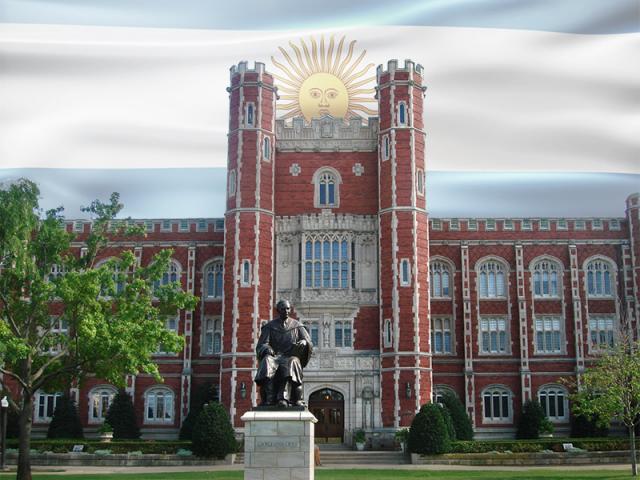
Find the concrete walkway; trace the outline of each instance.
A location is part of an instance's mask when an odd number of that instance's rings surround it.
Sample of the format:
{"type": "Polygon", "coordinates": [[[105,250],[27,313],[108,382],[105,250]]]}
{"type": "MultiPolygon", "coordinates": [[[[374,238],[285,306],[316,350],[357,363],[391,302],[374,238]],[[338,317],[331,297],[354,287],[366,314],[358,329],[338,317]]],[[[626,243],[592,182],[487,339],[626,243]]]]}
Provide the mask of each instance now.
{"type": "MultiPolygon", "coordinates": [[[[630,464],[590,465],[571,465],[532,467],[510,466],[506,467],[494,466],[469,466],[447,465],[376,465],[355,464],[351,465],[336,465],[315,467],[319,470],[348,470],[352,469],[387,470],[398,470],[459,471],[516,471],[537,470],[568,471],[626,470],[630,469],[630,464]]],[[[32,472],[56,475],[89,474],[159,473],[223,471],[242,470],[242,465],[206,465],[200,466],[152,467],[34,467],[32,472]]],[[[14,466],[11,471],[16,471],[14,466]]]]}

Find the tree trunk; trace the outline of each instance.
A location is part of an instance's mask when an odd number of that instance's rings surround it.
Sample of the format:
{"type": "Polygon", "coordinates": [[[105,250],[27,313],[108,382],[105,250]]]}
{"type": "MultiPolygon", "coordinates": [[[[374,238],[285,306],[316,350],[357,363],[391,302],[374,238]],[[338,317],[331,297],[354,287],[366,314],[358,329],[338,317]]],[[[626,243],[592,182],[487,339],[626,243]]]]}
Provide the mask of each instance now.
{"type": "Polygon", "coordinates": [[[18,467],[16,480],[32,480],[30,457],[30,449],[33,411],[33,399],[31,395],[23,390],[23,396],[22,409],[20,413],[19,422],[20,431],[19,434],[19,446],[18,467]]]}
{"type": "Polygon", "coordinates": [[[633,427],[629,428],[630,436],[630,450],[631,456],[632,476],[638,476],[637,465],[636,451],[635,432],[635,425],[631,425],[633,427]]]}

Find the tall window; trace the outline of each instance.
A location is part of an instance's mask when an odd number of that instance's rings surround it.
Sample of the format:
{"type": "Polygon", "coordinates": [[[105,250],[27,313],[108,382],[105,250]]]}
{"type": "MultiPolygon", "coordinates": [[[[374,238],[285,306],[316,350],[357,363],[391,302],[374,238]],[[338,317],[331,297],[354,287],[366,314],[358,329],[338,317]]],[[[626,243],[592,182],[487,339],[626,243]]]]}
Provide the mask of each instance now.
{"type": "Polygon", "coordinates": [[[329,172],[325,172],[320,175],[318,182],[318,193],[319,205],[322,207],[328,207],[336,205],[336,181],[335,176],[329,172]]]}
{"type": "Polygon", "coordinates": [[[64,347],[63,348],[63,343],[67,339],[65,338],[68,334],[68,323],[66,319],[55,316],[50,317],[51,326],[49,334],[49,338],[46,339],[49,346],[49,353],[53,355],[60,353],[64,347]]]}
{"type": "MultiPolygon", "coordinates": [[[[165,328],[170,331],[177,334],[178,330],[178,326],[179,316],[170,317],[165,320],[165,328]]],[[[156,354],[167,354],[167,348],[162,344],[158,346],[156,354]]],[[[173,355],[173,352],[170,354],[173,355]]]]}
{"type": "Polygon", "coordinates": [[[314,347],[320,347],[320,332],[318,322],[313,321],[305,323],[305,325],[311,338],[314,347]]]}
{"type": "Polygon", "coordinates": [[[245,287],[250,286],[251,282],[251,265],[250,260],[246,259],[242,261],[241,280],[241,286],[245,287]]]}
{"type": "Polygon", "coordinates": [[[504,317],[482,317],[480,322],[481,326],[481,349],[482,353],[491,354],[502,354],[508,352],[508,344],[507,340],[508,336],[508,330],[507,319],[504,317]]]}
{"type": "Polygon", "coordinates": [[[452,354],[452,319],[448,317],[434,317],[431,334],[431,339],[432,349],[434,354],[452,354]]]}
{"type": "Polygon", "coordinates": [[[390,142],[389,135],[387,134],[383,136],[382,155],[382,160],[388,160],[390,157],[390,142]]]}
{"type": "Polygon", "coordinates": [[[54,393],[49,393],[38,391],[35,396],[35,420],[41,422],[46,422],[50,421],[53,415],[58,399],[62,397],[62,393],[58,392],[54,393]]]}
{"type": "Polygon", "coordinates": [[[533,276],[534,296],[539,298],[552,297],[558,297],[558,289],[559,267],[557,263],[552,261],[544,260],[536,263],[534,267],[533,276]]]}
{"type": "Polygon", "coordinates": [[[399,102],[398,109],[398,124],[402,126],[407,124],[407,107],[405,102],[399,102]]]}
{"type": "Polygon", "coordinates": [[[97,387],[91,390],[89,394],[89,423],[99,423],[103,422],[110,406],[116,393],[116,389],[109,386],[104,386],[100,387],[97,387]]]}
{"type": "Polygon", "coordinates": [[[269,161],[271,157],[271,146],[270,137],[264,137],[263,142],[263,156],[264,160],[269,161]]]}
{"type": "Polygon", "coordinates": [[[587,266],[587,284],[589,296],[593,296],[608,297],[612,296],[612,280],[611,267],[608,262],[601,260],[592,260],[587,266]]]}
{"type": "Polygon", "coordinates": [[[352,327],[350,321],[335,321],[335,346],[339,348],[348,347],[352,347],[352,327]]]}
{"type": "Polygon", "coordinates": [[[508,423],[511,419],[512,415],[511,400],[511,395],[510,391],[503,387],[489,387],[482,393],[484,422],[501,422],[508,423]]]}
{"type": "Polygon", "coordinates": [[[450,286],[450,266],[444,262],[438,261],[431,262],[430,271],[431,296],[436,298],[443,297],[451,297],[450,286]]]}
{"type": "Polygon", "coordinates": [[[500,298],[506,296],[505,281],[505,269],[502,263],[495,261],[486,261],[479,267],[479,294],[481,298],[500,298]]]}
{"type": "Polygon", "coordinates": [[[221,353],[221,345],[222,321],[218,318],[205,318],[204,323],[204,337],[203,352],[208,355],[213,354],[221,353]]]}
{"type": "Polygon", "coordinates": [[[146,392],[145,397],[145,423],[173,423],[174,413],[174,395],[172,391],[167,388],[154,388],[146,392]]]}
{"type": "Polygon", "coordinates": [[[99,261],[96,265],[96,268],[101,267],[109,268],[112,272],[112,278],[115,284],[115,292],[109,292],[105,287],[101,291],[101,296],[108,296],[113,294],[111,293],[121,293],[124,288],[124,283],[121,277],[120,272],[120,264],[118,259],[114,258],[110,258],[99,261]]]}
{"type": "Polygon", "coordinates": [[[215,262],[208,265],[205,271],[205,276],[206,298],[213,299],[221,298],[223,293],[223,267],[222,262],[215,262]]]}
{"type": "Polygon", "coordinates": [[[383,341],[384,347],[391,347],[393,343],[393,332],[392,323],[390,319],[385,319],[384,321],[383,334],[383,341]]]}
{"type": "Polygon", "coordinates": [[[247,103],[246,110],[246,124],[249,128],[254,126],[254,104],[252,103],[247,103]]]}
{"type": "Polygon", "coordinates": [[[304,285],[308,288],[322,288],[345,289],[349,287],[355,288],[355,277],[351,273],[351,283],[349,279],[351,270],[350,266],[353,262],[353,253],[354,245],[345,238],[338,236],[331,240],[325,239],[306,240],[304,247],[304,285]]]}
{"type": "Polygon", "coordinates": [[[545,316],[535,319],[536,339],[536,353],[562,353],[562,327],[563,323],[561,317],[549,316],[545,316]]]}
{"type": "Polygon", "coordinates": [[[424,171],[421,169],[417,169],[416,175],[417,189],[417,194],[421,196],[425,195],[424,194],[424,190],[425,178],[424,171]]]}
{"type": "Polygon", "coordinates": [[[176,262],[171,261],[167,271],[165,271],[160,279],[154,282],[154,289],[158,288],[165,285],[179,281],[180,275],[180,268],[176,262]]]}
{"type": "Polygon", "coordinates": [[[567,393],[565,389],[557,386],[543,386],[538,393],[538,399],[543,408],[547,417],[552,421],[564,421],[568,419],[567,393]]]}
{"type": "Polygon", "coordinates": [[[401,286],[409,286],[411,281],[410,264],[408,259],[402,259],[400,267],[400,282],[401,286]]]}
{"type": "Polygon", "coordinates": [[[228,178],[228,196],[231,197],[235,196],[236,192],[236,173],[235,169],[233,169],[229,171],[228,178]]]}
{"type": "Polygon", "coordinates": [[[589,326],[590,342],[593,349],[603,349],[614,346],[615,338],[615,317],[612,315],[589,315],[589,326]]]}

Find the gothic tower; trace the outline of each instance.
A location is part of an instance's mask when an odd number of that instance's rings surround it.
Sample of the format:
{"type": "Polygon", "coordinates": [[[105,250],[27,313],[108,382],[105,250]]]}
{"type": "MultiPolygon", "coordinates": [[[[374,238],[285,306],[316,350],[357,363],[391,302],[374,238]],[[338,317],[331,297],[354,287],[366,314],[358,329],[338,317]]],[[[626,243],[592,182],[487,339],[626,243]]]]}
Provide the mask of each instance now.
{"type": "Polygon", "coordinates": [[[224,290],[222,347],[220,384],[221,401],[228,408],[234,425],[241,428],[240,416],[255,404],[257,394],[253,380],[256,366],[254,353],[261,322],[272,317],[273,307],[274,177],[275,143],[274,129],[276,92],[272,76],[264,71],[264,64],[256,62],[254,69],[249,69],[246,62],[242,62],[231,68],[230,103],[230,116],[228,140],[227,206],[225,217],[224,290]]]}
{"type": "Polygon", "coordinates": [[[429,245],[425,190],[425,135],[423,121],[423,98],[426,87],[422,86],[422,67],[406,59],[403,69],[398,67],[397,60],[388,61],[387,71],[380,65],[377,71],[377,91],[380,123],[379,134],[379,235],[381,355],[381,404],[383,426],[396,427],[409,424],[420,405],[430,400],[432,387],[429,297],[429,245]]]}

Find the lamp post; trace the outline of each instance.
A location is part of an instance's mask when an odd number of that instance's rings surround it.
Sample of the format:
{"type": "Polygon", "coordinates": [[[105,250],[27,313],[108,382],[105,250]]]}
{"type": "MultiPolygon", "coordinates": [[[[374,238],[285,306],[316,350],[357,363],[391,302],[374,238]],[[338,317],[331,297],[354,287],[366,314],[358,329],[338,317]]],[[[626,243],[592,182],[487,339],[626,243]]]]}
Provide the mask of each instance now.
{"type": "Polygon", "coordinates": [[[0,455],[0,470],[7,470],[6,463],[6,443],[7,421],[7,414],[9,403],[5,395],[0,402],[0,437],[2,448],[0,455]]]}

